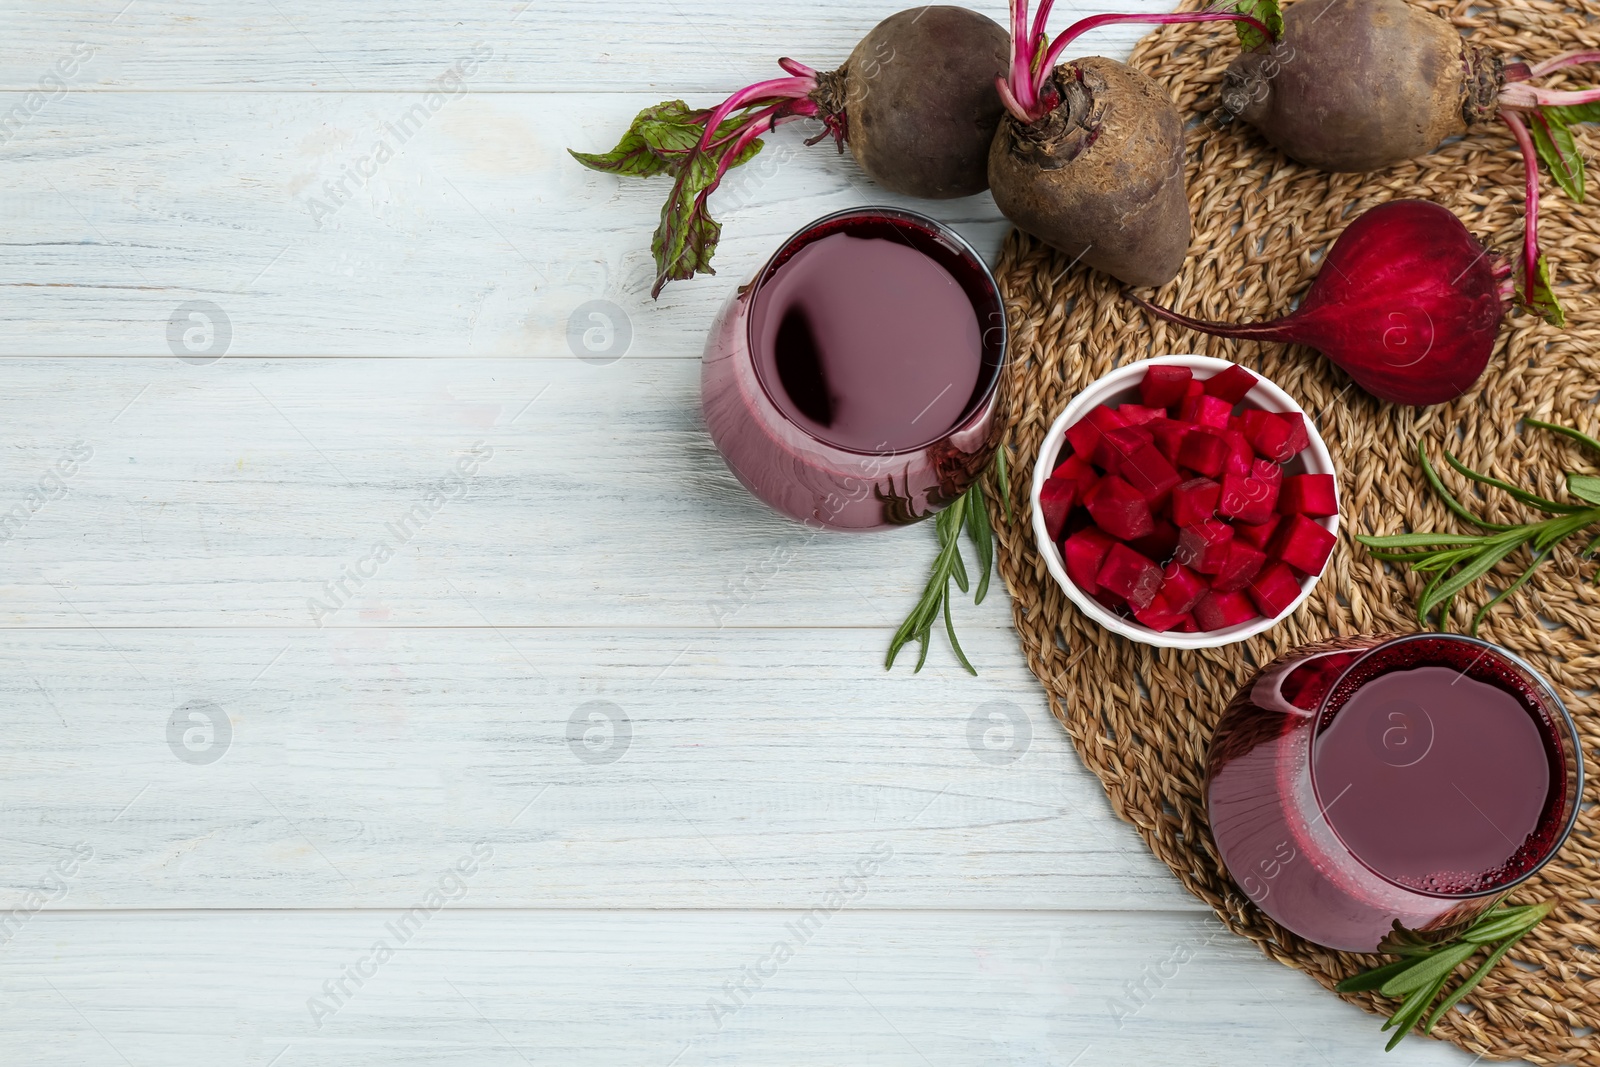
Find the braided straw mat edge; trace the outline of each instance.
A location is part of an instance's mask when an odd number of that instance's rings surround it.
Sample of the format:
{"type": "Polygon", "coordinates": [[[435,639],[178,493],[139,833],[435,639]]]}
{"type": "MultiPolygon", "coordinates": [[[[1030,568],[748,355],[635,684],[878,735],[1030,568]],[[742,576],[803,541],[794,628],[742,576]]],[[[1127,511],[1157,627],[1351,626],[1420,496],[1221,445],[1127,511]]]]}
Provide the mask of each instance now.
{"type": "MultiPolygon", "coordinates": [[[[1157,649],[1116,637],[1083,617],[1054,584],[1036,550],[1026,507],[994,517],[1023,651],[1084,762],[1101,779],[1113,806],[1192,893],[1273,959],[1305,971],[1326,987],[1380,960],[1321,949],[1284,930],[1254,908],[1222,869],[1207,828],[1201,789],[1206,745],[1228,698],[1255,667],[1294,647],[1334,635],[1415,630],[1418,578],[1375,562],[1349,534],[1458,528],[1421,477],[1415,443],[1444,444],[1475,468],[1560,499],[1563,470],[1595,470],[1595,459],[1551,434],[1516,432],[1519,417],[1534,416],[1599,434],[1600,234],[1588,208],[1576,205],[1544,175],[1540,233],[1570,320],[1562,331],[1520,313],[1506,320],[1488,369],[1472,391],[1452,404],[1423,409],[1398,408],[1373,400],[1318,354],[1301,348],[1214,339],[1146,319],[1110,281],[1021,233],[1011,234],[998,271],[1015,340],[1006,398],[1012,498],[1025,502],[1039,445],[1052,420],[1081,388],[1119,364],[1153,355],[1196,352],[1237,360],[1276,381],[1307,409],[1337,460],[1343,509],[1340,542],[1316,592],[1287,621],[1243,644],[1199,652],[1157,649]]],[[[1190,260],[1158,299],[1200,318],[1246,321],[1283,314],[1316,274],[1315,258],[1360,210],[1395,198],[1428,198],[1449,207],[1487,244],[1513,256],[1523,235],[1521,158],[1504,126],[1485,126],[1425,157],[1374,175],[1329,175],[1291,163],[1251,129],[1192,121],[1187,146],[1187,183],[1195,230],[1190,260]]],[[[1552,864],[1513,895],[1517,903],[1557,900],[1556,910],[1434,1032],[1481,1056],[1600,1065],[1600,834],[1593,766],[1575,834],[1552,864]]],[[[1579,725],[1591,763],[1600,746],[1600,700],[1593,681],[1600,662],[1600,593],[1569,546],[1483,625],[1482,635],[1525,656],[1553,681],[1579,725]]],[[[1523,0],[1476,8],[1433,1],[1420,3],[1508,57],[1536,61],[1566,50],[1600,47],[1599,0],[1575,7],[1523,0]]],[[[1225,65],[1237,51],[1231,29],[1188,25],[1163,28],[1138,45],[1131,62],[1166,86],[1191,121],[1211,111],[1225,65]]],[[[1480,503],[1491,519],[1521,522],[1519,507],[1496,492],[1480,503]]],[[[1480,587],[1471,603],[1456,606],[1452,629],[1464,629],[1487,594],[1480,587]]],[[[1397,1004],[1369,993],[1345,998],[1387,1015],[1397,1004]]],[[[1594,162],[1600,127],[1578,129],[1579,148],[1594,162]]],[[[1488,579],[1500,588],[1521,569],[1512,562],[1488,579]]],[[[1564,86],[1577,88],[1594,73],[1580,66],[1564,86]]]]}

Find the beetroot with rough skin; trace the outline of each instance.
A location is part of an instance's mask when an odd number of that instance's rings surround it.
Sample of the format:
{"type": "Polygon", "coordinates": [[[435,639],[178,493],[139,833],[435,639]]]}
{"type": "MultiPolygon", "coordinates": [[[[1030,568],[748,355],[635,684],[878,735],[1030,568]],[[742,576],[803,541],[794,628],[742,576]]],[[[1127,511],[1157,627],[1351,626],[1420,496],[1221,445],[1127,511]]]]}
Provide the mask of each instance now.
{"type": "Polygon", "coordinates": [[[1322,268],[1294,312],[1278,320],[1234,325],[1194,319],[1127,293],[1128,298],[1158,317],[1209,335],[1306,345],[1321,352],[1371,395],[1398,405],[1432,405],[1457,399],[1474,385],[1487,365],[1505,309],[1502,283],[1510,269],[1482,245],[1448,209],[1428,201],[1400,200],[1373,207],[1350,224],[1327,252],[1322,268]]]}

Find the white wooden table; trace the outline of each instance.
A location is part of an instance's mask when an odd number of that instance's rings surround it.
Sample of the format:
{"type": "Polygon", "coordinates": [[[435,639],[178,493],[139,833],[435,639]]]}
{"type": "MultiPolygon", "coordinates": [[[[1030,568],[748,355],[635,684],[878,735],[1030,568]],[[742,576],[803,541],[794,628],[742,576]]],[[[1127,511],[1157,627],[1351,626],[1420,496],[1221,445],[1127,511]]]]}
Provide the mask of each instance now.
{"type": "MultiPolygon", "coordinates": [[[[673,96],[704,102],[775,71],[779,54],[831,65],[894,3],[815,0],[763,8],[736,0],[266,0],[57,0],[0,14],[3,384],[0,390],[4,736],[0,746],[1,1062],[13,1064],[884,1064],[1369,1063],[1382,1047],[1376,1022],[1227,935],[1115,819],[1053,720],[1019,653],[1002,594],[958,620],[980,678],[960,673],[940,640],[922,674],[882,671],[884,644],[925,578],[931,531],[818,538],[763,511],[729,476],[698,424],[698,349],[718,302],[784,236],[813,216],[887,195],[792,126],[715,201],[726,227],[717,276],[675,285],[650,303],[647,246],[663,187],[586,173],[563,150],[607,148],[639,107],[673,96]],[[367,162],[384,130],[470,55],[478,68],[381,167],[367,162]],[[575,359],[568,326],[591,300],[620,308],[627,350],[575,359]]],[[[994,255],[1007,228],[987,197],[924,205],[994,255]]],[[[1414,1038],[1392,1062],[1468,1064],[1454,1049],[1414,1038]]],[[[1085,42],[1085,51],[1125,55],[1129,31],[1085,42]]]]}

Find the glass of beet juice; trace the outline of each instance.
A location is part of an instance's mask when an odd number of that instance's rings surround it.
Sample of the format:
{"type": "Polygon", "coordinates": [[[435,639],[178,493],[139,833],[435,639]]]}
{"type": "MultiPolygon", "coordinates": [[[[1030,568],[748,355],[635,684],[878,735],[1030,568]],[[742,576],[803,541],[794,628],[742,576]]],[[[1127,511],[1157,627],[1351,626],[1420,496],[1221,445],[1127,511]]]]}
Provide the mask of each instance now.
{"type": "Polygon", "coordinates": [[[1391,934],[1408,932],[1439,940],[1448,938],[1541,868],[1563,844],[1575,821],[1584,775],[1574,722],[1552,689],[1529,665],[1503,648],[1462,635],[1428,634],[1338,639],[1297,649],[1263,669],[1234,696],[1210,744],[1205,790],[1210,824],[1220,856],[1235,881],[1262,910],[1294,933],[1329,948],[1371,953],[1391,934]]]}
{"type": "Polygon", "coordinates": [[[814,221],[786,241],[750,282],[730,296],[711,331],[702,362],[702,406],[711,437],[734,473],[756,496],[783,514],[813,526],[866,531],[914,522],[946,506],[970,487],[992,457],[994,418],[1007,338],[1003,306],[994,279],[977,253],[951,229],[925,216],[894,208],[871,207],[839,212],[814,221]]]}

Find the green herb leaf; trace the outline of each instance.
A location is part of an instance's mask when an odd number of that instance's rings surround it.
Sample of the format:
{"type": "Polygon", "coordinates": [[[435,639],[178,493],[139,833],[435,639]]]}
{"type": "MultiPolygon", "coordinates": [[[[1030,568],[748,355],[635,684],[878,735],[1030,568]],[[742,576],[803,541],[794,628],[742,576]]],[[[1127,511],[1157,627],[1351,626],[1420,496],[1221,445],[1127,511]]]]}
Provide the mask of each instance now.
{"type": "Polygon", "coordinates": [[[1449,995],[1439,1005],[1428,1018],[1423,1027],[1423,1034],[1430,1034],[1438,1021],[1489,974],[1514,945],[1520,941],[1532,928],[1529,927],[1504,942],[1491,953],[1482,964],[1449,995]]]}
{"type": "Polygon", "coordinates": [[[1583,158],[1579,153],[1572,134],[1560,114],[1542,109],[1532,113],[1532,121],[1528,124],[1536,151],[1558,183],[1576,203],[1583,203],[1585,191],[1585,175],[1583,158]]]}
{"type": "Polygon", "coordinates": [[[1568,513],[1584,510],[1581,506],[1559,503],[1525,491],[1505,481],[1474,471],[1463,464],[1446,449],[1444,455],[1450,466],[1465,477],[1483,484],[1498,488],[1525,504],[1553,514],[1568,513]]]}
{"type": "Polygon", "coordinates": [[[1393,1027],[1396,1031],[1385,1046],[1385,1051],[1392,1051],[1409,1033],[1448,980],[1448,973],[1434,982],[1423,986],[1407,996],[1401,1007],[1382,1028],[1386,1030],[1393,1027]]]}
{"type": "Polygon", "coordinates": [[[969,580],[961,553],[961,536],[964,528],[975,545],[981,573],[975,601],[981,603],[986,593],[993,564],[993,537],[980,478],[937,516],[934,523],[940,545],[929,580],[917,605],[897,629],[891,640],[885,663],[886,669],[891,669],[899,652],[913,639],[920,641],[921,649],[915,671],[920,671],[926,660],[932,629],[943,614],[947,636],[959,662],[971,675],[977,673],[957,641],[951,615],[949,583],[954,580],[964,593],[968,588],[969,580]]]}
{"type": "Polygon", "coordinates": [[[1600,504],[1600,477],[1585,474],[1567,473],[1567,487],[1570,494],[1590,503],[1595,504],[1600,504]]]}
{"type": "Polygon", "coordinates": [[[982,604],[988,590],[994,555],[994,538],[986,508],[980,495],[966,510],[967,528],[976,553],[979,577],[974,604],[982,604]]]}
{"type": "Polygon", "coordinates": [[[1542,317],[1547,323],[1563,328],[1566,322],[1564,312],[1553,290],[1552,270],[1546,257],[1542,255],[1538,258],[1535,278],[1525,280],[1523,299],[1528,309],[1542,317]]]}
{"type": "Polygon", "coordinates": [[[1557,117],[1565,125],[1600,122],[1600,101],[1585,104],[1576,105],[1546,106],[1540,109],[1545,114],[1553,119],[1557,117]]]}
{"type": "Polygon", "coordinates": [[[1336,992],[1343,993],[1364,992],[1378,989],[1391,978],[1415,965],[1419,959],[1432,955],[1431,951],[1424,954],[1401,959],[1357,974],[1338,983],[1335,987],[1336,992]]]}
{"type": "Polygon", "coordinates": [[[1375,536],[1371,535],[1357,535],[1355,539],[1366,546],[1387,549],[1439,545],[1474,545],[1481,542],[1481,536],[1424,532],[1420,533],[1375,536]]]}
{"type": "MultiPolygon", "coordinates": [[[[1234,10],[1238,13],[1253,17],[1268,27],[1274,39],[1281,39],[1283,26],[1281,10],[1277,0],[1236,0],[1234,10]]],[[[1256,51],[1270,44],[1269,40],[1255,27],[1245,22],[1235,22],[1235,26],[1241,48],[1247,51],[1256,51]]]]}
{"type": "Polygon", "coordinates": [[[1535,906],[1502,909],[1487,913],[1461,935],[1463,940],[1479,945],[1488,944],[1513,935],[1519,935],[1531,929],[1545,918],[1553,906],[1549,901],[1535,906]]]}
{"type": "Polygon", "coordinates": [[[1410,967],[1387,980],[1378,990],[1384,995],[1393,997],[1407,994],[1431,984],[1447,976],[1458,966],[1477,952],[1480,946],[1470,943],[1454,944],[1416,962],[1410,967]]]}
{"type": "Polygon", "coordinates": [[[1578,442],[1597,452],[1600,452],[1600,441],[1575,429],[1526,417],[1523,421],[1528,425],[1555,432],[1578,442]]]}

